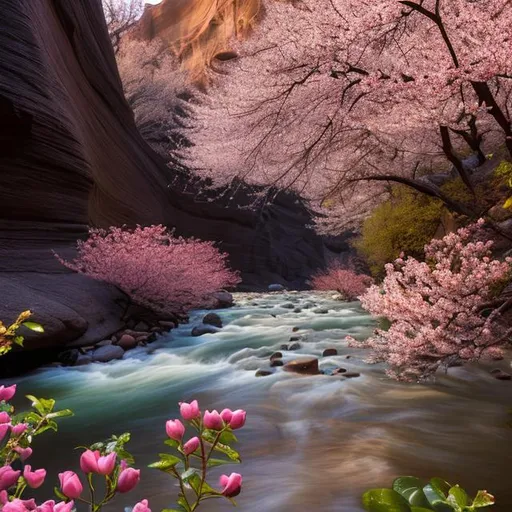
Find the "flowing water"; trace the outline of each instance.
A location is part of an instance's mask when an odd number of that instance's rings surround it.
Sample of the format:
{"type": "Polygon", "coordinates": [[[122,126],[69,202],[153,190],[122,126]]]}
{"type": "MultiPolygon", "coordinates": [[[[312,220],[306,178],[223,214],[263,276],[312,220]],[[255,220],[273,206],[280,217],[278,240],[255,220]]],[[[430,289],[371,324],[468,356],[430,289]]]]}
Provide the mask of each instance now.
{"type": "MultiPolygon", "coordinates": [[[[240,471],[244,477],[243,492],[237,499],[243,512],[335,511],[361,512],[360,497],[365,488],[389,485],[397,475],[441,476],[453,483],[460,483],[471,492],[483,487],[499,497],[496,512],[512,512],[512,431],[510,427],[512,400],[512,382],[498,382],[488,373],[491,367],[510,369],[507,361],[450,370],[428,385],[396,383],[385,377],[382,366],[364,364],[365,350],[348,348],[343,339],[348,334],[362,340],[370,334],[375,324],[358,304],[333,301],[328,294],[289,293],[236,295],[237,307],[218,311],[225,325],[220,333],[191,338],[191,326],[199,322],[204,312],[194,312],[189,325],[184,325],[149,346],[129,352],[122,361],[71,368],[45,368],[20,380],[19,397],[29,392],[37,396],[57,398],[59,406],[72,408],[77,415],[61,421],[59,435],[47,434],[37,439],[31,465],[39,468],[44,463],[53,475],[64,469],[77,469],[79,453],[72,448],[108,437],[111,433],[132,432],[130,447],[143,471],[140,486],[105,509],[116,512],[147,496],[154,512],[172,506],[177,490],[173,480],[155,470],[144,469],[164,447],[164,421],[177,416],[177,401],[197,398],[203,408],[244,408],[249,412],[246,426],[238,432],[242,466],[225,466],[223,472],[240,471]],[[330,375],[301,376],[279,371],[268,377],[255,378],[256,369],[268,367],[268,356],[293,336],[301,336],[301,349],[283,354],[286,362],[300,355],[319,356],[325,348],[337,347],[339,356],[320,358],[321,370],[339,366],[362,374],[351,379],[330,375]],[[318,306],[329,309],[327,314],[312,312],[318,306]],[[280,307],[291,302],[300,312],[280,307]]],[[[231,510],[230,503],[215,499],[204,506],[209,511],[231,510]]]]}

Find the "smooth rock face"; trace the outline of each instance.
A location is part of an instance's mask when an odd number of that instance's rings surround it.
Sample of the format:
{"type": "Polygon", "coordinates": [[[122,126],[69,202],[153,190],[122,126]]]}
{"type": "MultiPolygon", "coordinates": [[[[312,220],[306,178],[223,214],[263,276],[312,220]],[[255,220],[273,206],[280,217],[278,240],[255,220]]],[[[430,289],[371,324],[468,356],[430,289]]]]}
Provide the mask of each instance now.
{"type": "Polygon", "coordinates": [[[101,347],[95,350],[92,354],[92,358],[94,362],[107,362],[118,359],[122,359],[125,351],[119,346],[114,345],[107,346],[101,347]]]}
{"type": "Polygon", "coordinates": [[[283,368],[285,371],[297,373],[301,374],[314,375],[319,374],[318,359],[314,358],[304,358],[291,361],[285,364],[283,368]]]}
{"type": "Polygon", "coordinates": [[[301,344],[296,342],[288,346],[288,350],[290,351],[299,350],[301,348],[301,344]]]}
{"type": "Polygon", "coordinates": [[[222,328],[223,326],[222,320],[220,316],[218,314],[214,313],[208,313],[208,314],[204,316],[202,320],[203,324],[210,325],[214,326],[218,328],[222,328]]]}
{"type": "Polygon", "coordinates": [[[0,188],[2,195],[0,277],[3,300],[0,306],[0,319],[8,321],[27,308],[35,311],[34,320],[45,326],[44,335],[27,337],[25,348],[91,345],[124,327],[120,319],[124,307],[116,299],[126,299],[118,290],[67,270],[54,257],[51,250],[68,259],[73,257],[76,240],[87,235],[87,226],[136,225],[164,224],[176,228],[177,235],[219,242],[220,249],[228,253],[230,266],[241,271],[244,285],[262,288],[261,282],[284,281],[303,285],[312,269],[324,265],[323,240],[305,225],[312,224],[309,210],[296,203],[296,197],[287,193],[279,194],[274,203],[257,212],[228,205],[196,202],[195,193],[169,188],[174,173],[140,136],[135,125],[133,115],[124,97],[100,2],[96,0],[31,0],[26,2],[0,1],[0,119],[7,130],[0,130],[0,188]]]}
{"type": "Polygon", "coordinates": [[[272,361],[276,359],[281,359],[283,356],[284,355],[280,352],[274,352],[270,357],[270,361],[272,361]]]}
{"type": "Polygon", "coordinates": [[[335,356],[338,354],[337,349],[333,348],[327,348],[329,349],[325,349],[322,354],[322,357],[335,356]]]}
{"type": "Polygon", "coordinates": [[[80,354],[77,359],[75,363],[75,366],[81,366],[86,365],[92,363],[93,360],[91,355],[87,354],[80,354]]]}
{"type": "Polygon", "coordinates": [[[280,359],[275,359],[271,361],[270,366],[273,367],[280,367],[284,365],[283,361],[280,359]]]}
{"type": "Polygon", "coordinates": [[[197,337],[197,336],[201,336],[205,334],[214,334],[220,331],[219,330],[219,329],[211,325],[203,325],[199,326],[194,326],[191,332],[191,335],[197,337]]]}

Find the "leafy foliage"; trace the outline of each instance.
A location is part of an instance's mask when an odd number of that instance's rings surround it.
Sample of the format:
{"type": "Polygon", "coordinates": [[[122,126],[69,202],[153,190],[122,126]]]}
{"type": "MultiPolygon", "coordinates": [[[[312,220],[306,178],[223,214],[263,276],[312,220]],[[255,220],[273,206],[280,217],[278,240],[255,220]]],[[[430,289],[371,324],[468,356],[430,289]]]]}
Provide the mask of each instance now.
{"type": "Polygon", "coordinates": [[[428,484],[423,485],[419,479],[411,476],[396,478],[391,489],[373,489],[366,492],[363,496],[363,504],[367,512],[427,512],[431,511],[440,512],[472,512],[492,506],[495,502],[494,497],[486,491],[479,491],[473,499],[469,497],[465,490],[458,485],[452,485],[440,478],[432,478],[428,484]]]}
{"type": "Polygon", "coordinates": [[[21,325],[35,332],[44,332],[43,328],[40,324],[26,320],[33,314],[28,310],[21,313],[15,321],[15,322],[8,326],[5,326],[0,320],[0,356],[4,355],[12,349],[12,345],[15,344],[23,346],[24,337],[16,334],[21,325]]]}
{"type": "Polygon", "coordinates": [[[357,249],[367,260],[372,274],[376,277],[383,277],[385,264],[396,259],[402,252],[421,259],[426,244],[431,240],[440,224],[444,209],[441,201],[420,194],[406,187],[393,187],[391,198],[375,208],[367,219],[363,222],[361,236],[354,244],[357,249]]]}

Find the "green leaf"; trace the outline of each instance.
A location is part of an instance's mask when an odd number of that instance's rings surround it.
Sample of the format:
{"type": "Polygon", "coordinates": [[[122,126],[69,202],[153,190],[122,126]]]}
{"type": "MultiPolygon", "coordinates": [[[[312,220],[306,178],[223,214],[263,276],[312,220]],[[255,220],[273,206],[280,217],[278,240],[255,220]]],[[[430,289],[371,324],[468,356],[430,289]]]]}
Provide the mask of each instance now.
{"type": "MultiPolygon", "coordinates": [[[[237,462],[241,461],[239,453],[233,449],[226,445],[220,443],[216,443],[214,450],[222,453],[228,456],[232,460],[237,462]]],[[[212,444],[214,443],[215,439],[215,435],[211,434],[211,431],[204,431],[202,435],[203,439],[212,444]]]]}
{"type": "Polygon", "coordinates": [[[195,468],[189,468],[189,469],[185,471],[180,475],[183,482],[188,483],[189,483],[189,480],[198,474],[198,470],[195,468]]]}
{"type": "Polygon", "coordinates": [[[418,507],[428,507],[429,503],[423,491],[420,479],[410,476],[396,478],[393,484],[393,489],[406,499],[409,503],[411,505],[418,507]]]}
{"type": "Polygon", "coordinates": [[[52,430],[56,432],[58,431],[58,426],[56,422],[52,420],[50,420],[35,432],[35,435],[39,435],[49,430],[52,430]]]}
{"type": "Polygon", "coordinates": [[[68,409],[64,409],[64,410],[57,411],[53,413],[48,414],[47,417],[48,419],[59,418],[75,416],[72,410],[68,409]]]}
{"type": "Polygon", "coordinates": [[[214,467],[228,464],[232,464],[236,463],[237,464],[241,462],[239,461],[220,459],[218,459],[210,458],[207,463],[207,467],[214,467]]]}
{"type": "Polygon", "coordinates": [[[433,485],[431,480],[431,483],[426,485],[423,489],[423,491],[431,507],[437,512],[453,512],[453,508],[449,505],[446,502],[447,497],[437,483],[433,485]]]}
{"type": "Polygon", "coordinates": [[[430,483],[434,490],[441,496],[445,499],[447,498],[451,487],[453,487],[449,483],[442,479],[438,477],[435,477],[430,480],[430,483]]]}
{"type": "Polygon", "coordinates": [[[44,328],[39,324],[35,322],[27,321],[29,322],[23,322],[22,325],[33,331],[41,333],[44,333],[44,328]]]}
{"type": "Polygon", "coordinates": [[[466,491],[459,486],[460,485],[456,485],[449,489],[449,494],[447,500],[456,510],[463,510],[468,504],[469,500],[466,491]]]}
{"type": "Polygon", "coordinates": [[[495,503],[495,499],[494,496],[488,493],[484,490],[479,490],[473,502],[472,506],[476,508],[482,508],[487,507],[495,503]]]}
{"type": "Polygon", "coordinates": [[[432,512],[433,509],[429,508],[420,507],[412,506],[411,508],[411,512],[432,512]]]}
{"type": "Polygon", "coordinates": [[[52,412],[55,405],[55,400],[51,399],[39,399],[31,395],[26,395],[27,398],[32,401],[32,407],[36,409],[43,416],[52,412]]]}
{"type": "Polygon", "coordinates": [[[23,336],[15,336],[13,340],[15,344],[20,345],[18,346],[23,346],[24,338],[23,336]]]}
{"type": "Polygon", "coordinates": [[[232,431],[226,430],[220,435],[219,442],[226,445],[230,445],[230,444],[238,442],[238,440],[232,431]]]}
{"type": "Polygon", "coordinates": [[[503,205],[503,208],[506,209],[510,209],[512,206],[512,197],[509,197],[505,202],[503,205]]]}
{"type": "Polygon", "coordinates": [[[178,448],[180,444],[179,442],[173,439],[168,439],[163,443],[174,448],[178,448]]]}
{"type": "Polygon", "coordinates": [[[180,495],[177,501],[178,504],[181,508],[187,512],[191,512],[190,506],[188,504],[185,498],[181,495],[180,495]]]}
{"type": "Polygon", "coordinates": [[[373,489],[366,492],[363,496],[362,500],[364,508],[368,512],[410,512],[410,508],[405,498],[403,497],[397,492],[392,489],[373,489]]]}
{"type": "Polygon", "coordinates": [[[169,454],[159,453],[160,461],[155,462],[149,465],[148,467],[161,470],[162,471],[166,471],[170,469],[175,467],[182,460],[177,457],[169,454]]]}

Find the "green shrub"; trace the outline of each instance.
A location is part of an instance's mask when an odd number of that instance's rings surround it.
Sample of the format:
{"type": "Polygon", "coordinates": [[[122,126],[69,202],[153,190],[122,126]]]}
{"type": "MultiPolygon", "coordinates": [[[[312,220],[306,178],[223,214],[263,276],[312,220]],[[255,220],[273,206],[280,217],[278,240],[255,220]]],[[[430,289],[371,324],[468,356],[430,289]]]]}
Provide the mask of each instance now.
{"type": "Polygon", "coordinates": [[[377,207],[370,216],[363,223],[361,236],[354,245],[367,261],[374,277],[382,277],[385,264],[394,260],[403,252],[414,257],[422,257],[424,247],[432,238],[437,230],[444,212],[443,202],[430,197],[403,186],[393,187],[392,197],[377,207]]]}

